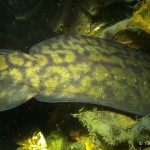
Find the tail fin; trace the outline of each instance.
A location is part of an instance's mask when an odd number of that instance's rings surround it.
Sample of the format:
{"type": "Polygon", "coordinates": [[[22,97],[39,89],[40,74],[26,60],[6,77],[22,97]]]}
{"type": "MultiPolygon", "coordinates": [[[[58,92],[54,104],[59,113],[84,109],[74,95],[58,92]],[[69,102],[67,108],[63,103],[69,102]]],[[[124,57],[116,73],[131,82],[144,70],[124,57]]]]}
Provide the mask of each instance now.
{"type": "Polygon", "coordinates": [[[34,59],[33,57],[23,53],[12,50],[0,50],[0,111],[2,111],[10,109],[15,107],[25,102],[36,94],[36,89],[31,86],[29,82],[29,76],[32,76],[32,69],[28,69],[30,68],[28,67],[32,68],[32,67],[34,63],[34,59]],[[27,75],[28,73],[28,77],[27,75]]]}

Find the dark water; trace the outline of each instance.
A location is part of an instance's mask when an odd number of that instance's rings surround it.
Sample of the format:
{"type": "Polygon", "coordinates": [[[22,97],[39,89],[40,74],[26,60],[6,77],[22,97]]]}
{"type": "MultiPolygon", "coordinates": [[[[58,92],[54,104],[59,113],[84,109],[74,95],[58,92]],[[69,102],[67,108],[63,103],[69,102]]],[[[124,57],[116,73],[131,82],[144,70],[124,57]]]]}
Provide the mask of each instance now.
{"type": "MultiPolygon", "coordinates": [[[[0,49],[16,49],[20,51],[28,52],[29,48],[33,45],[38,42],[49,38],[59,34],[63,34],[68,32],[68,27],[70,20],[65,24],[68,14],[72,13],[76,4],[74,0],[67,1],[65,0],[31,0],[27,1],[23,0],[10,0],[6,1],[4,0],[0,0],[0,49]],[[65,14],[61,12],[65,10],[65,14]],[[63,14],[63,17],[60,15],[63,14]]],[[[84,106],[80,104],[52,104],[42,103],[38,102],[33,98],[26,103],[16,108],[2,112],[0,112],[0,150],[15,150],[18,146],[16,143],[16,141],[23,137],[27,135],[34,130],[39,129],[43,132],[45,136],[51,131],[61,129],[69,138],[69,132],[78,128],[82,128],[80,124],[76,119],[72,118],[70,114],[75,113],[84,106]]],[[[97,21],[98,16],[93,18],[97,21]]]]}

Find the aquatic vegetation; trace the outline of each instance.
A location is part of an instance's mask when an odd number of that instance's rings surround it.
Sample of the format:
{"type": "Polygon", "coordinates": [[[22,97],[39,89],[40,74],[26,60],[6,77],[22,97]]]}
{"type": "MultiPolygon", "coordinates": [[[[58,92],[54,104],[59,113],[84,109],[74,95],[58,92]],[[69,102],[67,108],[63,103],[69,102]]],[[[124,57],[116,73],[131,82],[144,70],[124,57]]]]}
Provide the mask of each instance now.
{"type": "Polygon", "coordinates": [[[17,150],[25,150],[23,149],[30,150],[62,150],[64,149],[64,145],[66,141],[65,141],[64,137],[59,134],[59,133],[55,131],[50,133],[47,138],[45,138],[41,131],[38,130],[33,132],[33,135],[28,137],[24,136],[24,137],[23,141],[21,138],[20,141],[16,143],[22,147],[17,148],[17,150]]]}
{"type": "Polygon", "coordinates": [[[134,142],[135,144],[138,143],[140,141],[149,141],[150,139],[150,118],[148,117],[143,117],[141,120],[137,121],[134,120],[124,115],[108,111],[98,111],[97,109],[93,109],[95,110],[81,112],[78,114],[73,114],[74,117],[78,118],[83,125],[84,126],[87,128],[90,134],[91,135],[95,135],[95,137],[103,137],[99,140],[102,141],[104,140],[108,145],[117,145],[124,142],[128,143],[129,147],[130,150],[135,149],[134,142]]]}
{"type": "Polygon", "coordinates": [[[99,141],[97,141],[97,144],[95,140],[93,143],[92,139],[89,138],[88,135],[84,136],[79,140],[77,141],[73,141],[69,139],[65,136],[61,134],[57,131],[55,131],[51,132],[45,139],[41,131],[39,131],[37,135],[35,131],[33,134],[33,136],[26,138],[23,139],[25,140],[19,140],[21,141],[16,143],[22,147],[17,148],[17,150],[51,150],[97,150],[99,147],[99,141]],[[40,135],[40,139],[39,137],[40,135]]]}
{"type": "Polygon", "coordinates": [[[24,149],[29,150],[47,150],[47,146],[46,141],[41,131],[40,132],[39,130],[32,133],[34,134],[28,137],[25,137],[22,141],[22,139],[19,141],[17,141],[17,144],[21,146],[20,147],[16,149],[19,150],[26,150],[24,149]]]}
{"type": "Polygon", "coordinates": [[[56,131],[54,131],[50,133],[46,139],[48,147],[48,149],[46,150],[64,150],[64,148],[66,144],[67,143],[68,143],[66,139],[63,135],[56,131]]]}
{"type": "MultiPolygon", "coordinates": [[[[136,148],[140,148],[144,150],[142,146],[149,146],[148,143],[150,140],[150,117],[144,117],[138,120],[134,120],[124,115],[115,113],[110,111],[99,111],[96,109],[92,110],[83,110],[77,114],[73,114],[73,117],[78,118],[84,127],[88,129],[88,132],[82,132],[79,127],[78,130],[71,130],[66,133],[64,129],[50,132],[45,138],[41,131],[37,130],[30,134],[30,136],[24,136],[23,141],[21,138],[17,143],[20,147],[16,150],[24,150],[24,149],[28,150],[32,149],[37,150],[108,150],[114,150],[119,147],[124,148],[130,150],[135,150],[136,148]]],[[[67,125],[70,122],[66,122],[67,125]]]]}
{"type": "Polygon", "coordinates": [[[128,28],[132,28],[131,29],[136,31],[137,30],[141,30],[148,33],[149,35],[150,33],[150,18],[149,20],[150,16],[150,0],[147,0],[140,2],[137,7],[136,10],[133,15],[133,19],[129,22],[128,28]]]}

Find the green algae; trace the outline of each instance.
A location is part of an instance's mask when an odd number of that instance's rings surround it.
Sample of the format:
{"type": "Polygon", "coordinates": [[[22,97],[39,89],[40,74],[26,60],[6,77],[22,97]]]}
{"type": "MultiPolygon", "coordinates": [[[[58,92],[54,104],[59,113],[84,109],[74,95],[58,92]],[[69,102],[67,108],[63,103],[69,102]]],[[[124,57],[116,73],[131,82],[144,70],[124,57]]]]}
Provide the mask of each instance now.
{"type": "Polygon", "coordinates": [[[115,113],[114,112],[104,111],[99,111],[96,109],[94,109],[91,111],[80,112],[79,114],[74,114],[73,116],[79,119],[79,120],[88,130],[90,134],[90,135],[94,135],[97,137],[95,138],[101,137],[100,140],[100,141],[104,140],[108,145],[117,145],[121,143],[127,143],[130,150],[134,150],[135,148],[134,144],[140,143],[138,142],[141,141],[149,141],[150,139],[150,118],[148,117],[144,117],[138,121],[136,121],[124,115],[115,113]]]}

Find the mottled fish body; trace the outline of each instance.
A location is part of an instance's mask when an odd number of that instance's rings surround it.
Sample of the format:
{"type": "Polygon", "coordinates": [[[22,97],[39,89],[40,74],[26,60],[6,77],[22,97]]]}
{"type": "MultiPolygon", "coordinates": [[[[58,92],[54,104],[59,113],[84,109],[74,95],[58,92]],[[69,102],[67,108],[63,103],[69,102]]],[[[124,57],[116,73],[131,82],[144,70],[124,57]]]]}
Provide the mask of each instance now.
{"type": "Polygon", "coordinates": [[[75,35],[71,36],[61,36],[47,40],[37,44],[30,49],[30,55],[15,51],[9,50],[1,51],[0,60],[0,111],[6,110],[17,106],[33,97],[40,101],[49,102],[78,102],[96,104],[113,108],[136,114],[145,115],[150,114],[150,56],[141,53],[134,49],[127,48],[127,47],[117,43],[102,39],[83,36],[75,35]]]}

